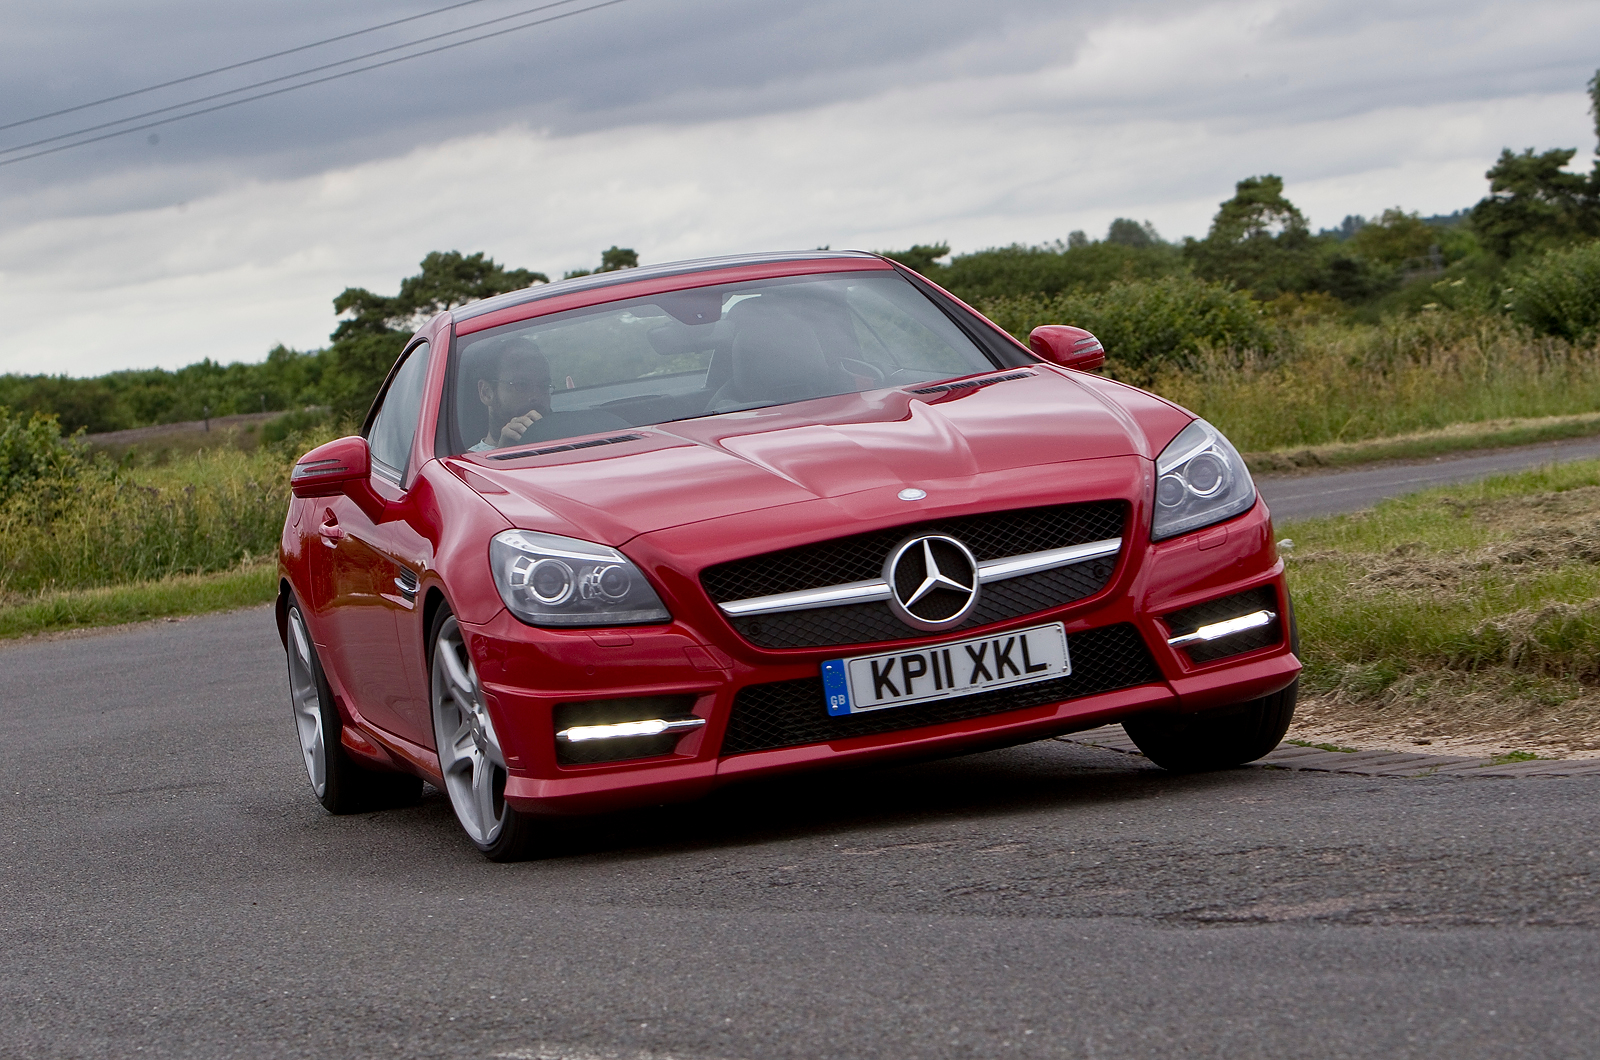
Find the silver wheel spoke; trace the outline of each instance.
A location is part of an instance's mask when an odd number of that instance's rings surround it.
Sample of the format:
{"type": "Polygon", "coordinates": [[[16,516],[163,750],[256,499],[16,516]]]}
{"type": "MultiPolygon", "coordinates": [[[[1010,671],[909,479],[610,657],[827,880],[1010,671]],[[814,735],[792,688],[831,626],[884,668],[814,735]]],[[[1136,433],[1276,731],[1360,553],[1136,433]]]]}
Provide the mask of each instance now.
{"type": "Polygon", "coordinates": [[[462,826],[478,844],[487,846],[498,837],[506,810],[496,810],[496,769],[504,769],[504,757],[479,688],[475,670],[465,649],[459,626],[452,617],[443,621],[434,648],[434,665],[431,677],[431,708],[435,737],[446,793],[462,826]]]}
{"type": "Polygon", "coordinates": [[[442,661],[450,693],[464,712],[475,708],[477,699],[472,678],[463,666],[454,649],[454,644],[447,645],[441,641],[438,656],[442,661]]]}
{"type": "Polygon", "coordinates": [[[326,792],[327,774],[327,751],[320,693],[316,676],[314,651],[300,611],[296,608],[290,610],[288,623],[289,631],[288,661],[292,711],[309,778],[319,798],[326,792]]]}
{"type": "Polygon", "coordinates": [[[493,805],[493,783],[494,767],[485,759],[480,759],[475,770],[472,782],[473,801],[483,834],[487,836],[498,820],[493,805]]]}

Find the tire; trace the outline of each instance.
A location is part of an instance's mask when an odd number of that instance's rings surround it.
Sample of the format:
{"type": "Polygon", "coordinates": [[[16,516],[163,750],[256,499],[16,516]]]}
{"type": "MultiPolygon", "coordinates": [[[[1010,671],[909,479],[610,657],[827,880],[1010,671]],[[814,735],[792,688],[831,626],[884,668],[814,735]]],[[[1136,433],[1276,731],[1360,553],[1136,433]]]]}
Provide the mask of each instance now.
{"type": "Polygon", "coordinates": [[[1286,688],[1276,693],[1231,707],[1195,714],[1156,714],[1127,719],[1122,727],[1144,755],[1162,768],[1175,772],[1195,772],[1231,768],[1257,759],[1271,752],[1283,738],[1292,719],[1297,696],[1298,678],[1286,688]]]}
{"type": "Polygon", "coordinates": [[[367,769],[357,764],[341,744],[342,722],[314,644],[296,599],[290,594],[287,609],[287,650],[291,703],[303,760],[315,795],[326,810],[334,814],[348,814],[415,802],[421,795],[422,780],[408,774],[367,769]]]}
{"type": "MultiPolygon", "coordinates": [[[[1131,718],[1123,723],[1124,730],[1147,758],[1164,769],[1175,772],[1196,772],[1231,768],[1261,758],[1278,746],[1292,721],[1297,698],[1298,677],[1284,689],[1267,696],[1232,706],[1195,714],[1158,713],[1131,718]]],[[[1298,631],[1291,600],[1287,602],[1290,649],[1299,655],[1298,631]]]]}
{"type": "Polygon", "coordinates": [[[535,835],[535,819],[507,805],[503,796],[508,774],[504,756],[458,622],[448,608],[441,606],[433,621],[429,639],[430,710],[445,792],[462,827],[479,851],[493,861],[515,861],[527,856],[535,835]]]}

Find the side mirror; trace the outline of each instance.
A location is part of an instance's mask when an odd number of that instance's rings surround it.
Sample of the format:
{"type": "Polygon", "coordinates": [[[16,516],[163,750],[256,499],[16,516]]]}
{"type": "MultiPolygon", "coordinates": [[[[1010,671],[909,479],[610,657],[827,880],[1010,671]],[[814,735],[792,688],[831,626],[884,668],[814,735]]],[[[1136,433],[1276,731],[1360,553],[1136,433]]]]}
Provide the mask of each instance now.
{"type": "Polygon", "coordinates": [[[371,486],[371,457],[368,441],[360,436],[348,436],[325,443],[302,456],[293,469],[291,476],[291,491],[296,498],[314,498],[347,495],[372,518],[378,519],[386,503],[371,486]]]}
{"type": "Polygon", "coordinates": [[[1101,367],[1105,362],[1105,350],[1099,340],[1087,330],[1069,325],[1042,325],[1032,330],[1029,336],[1029,346],[1035,354],[1047,361],[1066,368],[1085,371],[1101,367]]]}
{"type": "Polygon", "coordinates": [[[371,472],[370,450],[366,439],[359,436],[348,436],[328,442],[307,453],[296,463],[291,476],[291,488],[294,496],[304,498],[328,497],[343,494],[354,481],[367,482],[371,472]]]}

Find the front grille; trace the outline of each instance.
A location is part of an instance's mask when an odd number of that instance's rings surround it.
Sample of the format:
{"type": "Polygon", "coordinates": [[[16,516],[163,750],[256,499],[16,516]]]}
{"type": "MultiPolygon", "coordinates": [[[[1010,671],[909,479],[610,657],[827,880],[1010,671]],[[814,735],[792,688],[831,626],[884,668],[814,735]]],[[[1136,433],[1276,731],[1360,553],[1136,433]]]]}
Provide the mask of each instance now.
{"type": "MultiPolygon", "coordinates": [[[[818,647],[900,640],[919,635],[894,616],[886,603],[880,602],[731,618],[734,629],[749,642],[767,648],[818,647]]],[[[1113,556],[984,585],[978,605],[970,616],[954,629],[964,629],[1043,611],[1096,593],[1108,582],[1115,567],[1113,556]]]]}
{"type": "Polygon", "coordinates": [[[1124,624],[1091,630],[1068,637],[1073,673],[1063,678],[941,701],[839,717],[827,714],[821,677],[750,686],[738,692],[720,754],[726,756],[906,730],[1028,708],[1161,680],[1161,675],[1134,625],[1124,624]]]}
{"type": "MultiPolygon", "coordinates": [[[[1201,626],[1264,610],[1280,614],[1282,610],[1275,587],[1269,584],[1245,592],[1213,600],[1162,617],[1174,637],[1194,632],[1201,626]]],[[[1201,664],[1280,643],[1282,639],[1281,617],[1265,626],[1207,642],[1199,642],[1182,647],[1194,663],[1201,664]]]]}
{"type": "MultiPolygon", "coordinates": [[[[719,603],[880,578],[884,561],[895,545],[914,533],[945,533],[962,541],[981,562],[1122,536],[1129,506],[1120,500],[983,514],[874,531],[717,565],[702,572],[701,581],[713,601],[719,603]]],[[[730,620],[737,632],[755,645],[772,648],[814,647],[904,639],[910,633],[883,602],[751,616],[730,620]]],[[[1086,597],[1104,587],[1116,566],[1112,557],[986,585],[979,606],[962,628],[1018,617],[1086,597]]]]}
{"type": "MultiPolygon", "coordinates": [[[[666,695],[559,703],[552,712],[553,730],[559,732],[574,726],[607,724],[684,716],[691,713],[696,697],[692,695],[666,695]]],[[[561,765],[590,764],[659,756],[673,753],[684,733],[665,733],[657,735],[597,740],[572,743],[562,740],[555,740],[557,762],[561,765]]]]}

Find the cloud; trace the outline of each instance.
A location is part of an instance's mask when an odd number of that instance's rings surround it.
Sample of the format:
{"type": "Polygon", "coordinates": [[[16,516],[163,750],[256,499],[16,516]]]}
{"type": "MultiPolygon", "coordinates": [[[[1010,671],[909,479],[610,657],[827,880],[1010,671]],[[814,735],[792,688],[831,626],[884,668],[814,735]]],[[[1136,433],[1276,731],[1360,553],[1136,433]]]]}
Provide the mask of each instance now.
{"type": "MultiPolygon", "coordinates": [[[[1482,174],[1502,146],[1586,146],[1591,138],[1581,41],[1600,38],[1600,13],[1572,3],[1475,6],[1245,2],[1096,9],[1039,3],[1000,4],[983,27],[962,31],[971,4],[679,4],[640,1],[651,18],[585,28],[553,59],[530,44],[524,61],[552,83],[576,79],[609,31],[627,36],[595,70],[614,84],[568,84],[546,104],[529,104],[489,54],[463,49],[439,69],[415,68],[417,113],[384,104],[380,84],[362,90],[365,112],[317,109],[315,98],[255,117],[240,108],[232,138],[181,145],[161,162],[127,163],[145,144],[62,156],[54,177],[0,181],[0,311],[17,324],[0,358],[0,371],[95,373],[123,367],[259,359],[272,345],[321,346],[334,324],[330,299],[347,285],[390,292],[430,249],[486,250],[499,261],[549,272],[596,264],[602,246],[635,246],[647,262],[758,249],[833,247],[887,248],[946,238],[959,250],[1060,238],[1078,227],[1099,235],[1116,215],[1152,220],[1168,238],[1202,232],[1240,177],[1274,171],[1315,225],[1397,204],[1431,214],[1469,205],[1484,193],[1482,174]],[[464,86],[483,94],[500,77],[513,102],[462,117],[464,86]],[[337,151],[319,146],[343,122],[349,134],[337,151]]],[[[357,26],[382,17],[373,6],[348,16],[357,26]]]]}

